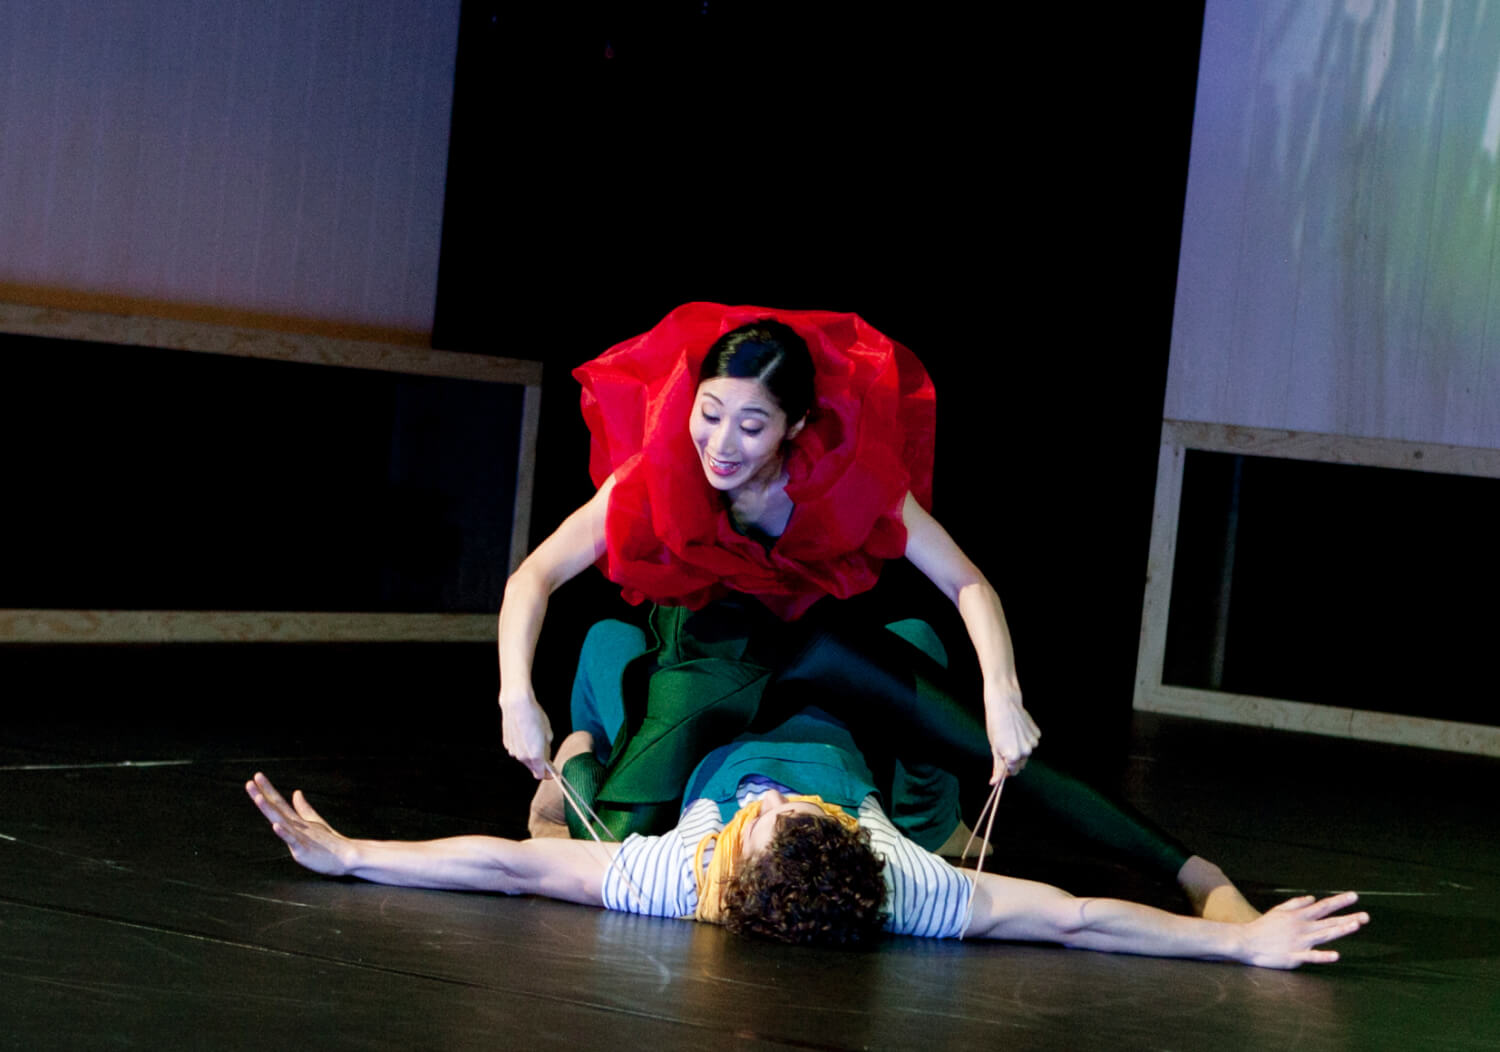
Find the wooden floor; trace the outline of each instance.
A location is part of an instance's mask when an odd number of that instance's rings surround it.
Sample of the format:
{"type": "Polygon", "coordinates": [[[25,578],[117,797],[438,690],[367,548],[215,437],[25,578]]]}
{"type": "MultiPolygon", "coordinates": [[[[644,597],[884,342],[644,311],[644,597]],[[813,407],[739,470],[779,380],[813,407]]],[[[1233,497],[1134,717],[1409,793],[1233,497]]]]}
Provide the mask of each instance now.
{"type": "MultiPolygon", "coordinates": [[[[1203,853],[1222,863],[1263,907],[1300,891],[1360,890],[1373,920],[1334,967],[1290,973],[1025,946],[892,939],[874,953],[823,952],[744,942],[706,925],[644,919],[536,900],[397,889],[318,878],[297,868],[242,794],[246,775],[263,768],[285,789],[302,786],[330,820],[354,835],[520,834],[527,786],[489,735],[465,727],[441,741],[417,733],[436,701],[358,719],[369,698],[312,706],[297,694],[315,689],[327,703],[329,684],[294,683],[260,698],[198,707],[191,717],[134,719],[122,694],[119,708],[30,687],[23,707],[13,694],[0,756],[0,1048],[706,1049],[711,1048],[1500,1049],[1500,825],[1492,799],[1500,762],[1140,716],[1122,769],[1124,793],[1203,853]]],[[[1111,891],[1170,901],[1171,892],[1037,832],[1020,816],[1009,827],[1002,863],[1018,873],[1056,877],[1086,892],[1111,891]]]]}

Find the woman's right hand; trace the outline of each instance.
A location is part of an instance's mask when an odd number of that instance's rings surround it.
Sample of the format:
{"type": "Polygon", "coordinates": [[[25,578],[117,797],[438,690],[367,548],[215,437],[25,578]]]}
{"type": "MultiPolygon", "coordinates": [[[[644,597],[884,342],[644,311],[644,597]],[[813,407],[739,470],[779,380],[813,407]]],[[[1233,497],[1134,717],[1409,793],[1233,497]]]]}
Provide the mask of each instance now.
{"type": "Polygon", "coordinates": [[[561,526],[529,555],[507,582],[498,620],[499,698],[503,722],[503,742],[508,753],[527,767],[538,780],[545,778],[553,734],[548,717],[536,700],[531,681],[531,670],[548,600],[554,590],[598,560],[606,551],[605,520],[614,476],[609,477],[589,502],[569,516],[561,526]]]}
{"type": "Polygon", "coordinates": [[[539,781],[547,776],[547,763],[550,756],[550,745],[553,735],[549,719],[531,690],[527,689],[524,693],[508,696],[502,690],[499,701],[502,712],[504,746],[509,754],[529,769],[539,781]]]}

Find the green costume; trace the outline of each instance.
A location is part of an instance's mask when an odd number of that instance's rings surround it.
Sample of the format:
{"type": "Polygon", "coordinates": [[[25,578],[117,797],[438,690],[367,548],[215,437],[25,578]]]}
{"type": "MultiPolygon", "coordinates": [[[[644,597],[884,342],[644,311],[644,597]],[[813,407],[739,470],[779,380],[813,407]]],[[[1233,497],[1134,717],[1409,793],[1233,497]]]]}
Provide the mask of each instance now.
{"type": "MultiPolygon", "coordinates": [[[[612,621],[595,624],[585,641],[573,694],[573,727],[590,731],[607,752],[571,760],[564,773],[616,835],[661,833],[678,822],[688,775],[705,754],[745,732],[773,727],[818,698],[845,723],[858,726],[866,701],[858,692],[860,663],[841,663],[855,690],[841,689],[845,704],[836,704],[818,678],[831,660],[829,627],[811,622],[788,625],[751,600],[723,600],[696,612],[677,607],[655,607],[649,621],[652,641],[635,627],[612,621]]],[[[939,847],[959,819],[958,783],[950,773],[914,753],[897,759],[876,735],[867,735],[859,743],[881,773],[877,784],[898,828],[924,847],[939,847]]],[[[904,621],[880,630],[882,648],[899,647],[908,663],[920,658],[938,670],[945,656],[935,634],[922,622],[904,621]]],[[[920,712],[943,707],[947,695],[926,688],[910,683],[894,692],[920,712]]],[[[983,728],[965,715],[954,724],[971,740],[976,728],[983,743],[983,728]]],[[[579,819],[570,811],[570,827],[574,836],[588,836],[579,819]]]]}
{"type": "MultiPolygon", "coordinates": [[[[635,627],[612,621],[593,626],[583,648],[573,696],[573,726],[593,732],[600,754],[575,757],[563,771],[615,836],[662,833],[678,823],[690,775],[705,755],[749,732],[768,732],[811,705],[823,709],[849,728],[894,824],[919,845],[932,851],[943,843],[960,818],[957,773],[977,788],[985,788],[992,759],[983,723],[946,688],[945,653],[930,627],[916,620],[881,626],[850,624],[845,606],[829,604],[835,616],[784,623],[751,599],[717,601],[696,612],[677,607],[656,607],[649,620],[652,640],[635,627]]],[[[1050,818],[1128,856],[1151,871],[1173,879],[1190,852],[1139,815],[1033,757],[1023,775],[1008,783],[1008,794],[1031,798],[1050,818]]],[[[589,835],[570,809],[570,830],[576,838],[589,835]]]]}
{"type": "Polygon", "coordinates": [[[801,793],[815,795],[857,817],[862,800],[875,791],[874,778],[846,727],[815,708],[808,708],[765,733],[748,733],[708,754],[688,779],[685,800],[710,799],[719,806],[720,820],[727,824],[740,808],[737,789],[746,776],[766,777],[801,793]]]}

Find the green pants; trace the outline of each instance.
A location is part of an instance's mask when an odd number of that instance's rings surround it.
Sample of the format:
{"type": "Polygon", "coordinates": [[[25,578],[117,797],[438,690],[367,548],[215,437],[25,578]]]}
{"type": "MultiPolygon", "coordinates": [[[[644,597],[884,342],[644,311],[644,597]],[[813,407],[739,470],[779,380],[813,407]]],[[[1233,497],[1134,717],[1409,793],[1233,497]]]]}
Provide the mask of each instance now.
{"type": "MultiPolygon", "coordinates": [[[[772,729],[817,700],[810,691],[813,685],[783,678],[744,654],[716,659],[670,647],[677,662],[665,673],[659,663],[664,648],[650,648],[643,630],[616,620],[594,624],[585,640],[571,698],[572,728],[590,731],[596,745],[595,763],[569,768],[568,776],[604,790],[603,812],[612,829],[630,831],[657,829],[664,820],[661,797],[670,798],[670,825],[681,808],[679,768],[690,770],[707,751],[730,742],[739,732],[772,729]],[[644,786],[642,776],[609,778],[609,771],[634,762],[638,772],[642,733],[654,740],[661,733],[644,786]],[[633,681],[632,694],[648,693],[648,710],[627,728],[626,681],[633,681]],[[608,804],[631,806],[633,820],[617,828],[618,810],[608,804]],[[699,704],[705,701],[718,701],[722,710],[704,721],[699,704]]],[[[913,754],[901,758],[872,735],[863,748],[881,770],[880,791],[894,823],[911,839],[930,850],[942,845],[962,816],[958,778],[931,760],[913,754]]],[[[909,620],[885,626],[885,645],[913,648],[942,665],[947,657],[935,633],[924,622],[909,620]]],[[[671,631],[663,622],[680,618],[681,614],[653,618],[653,630],[671,631]]],[[[857,720],[860,713],[842,705],[842,721],[857,720]]],[[[576,816],[572,817],[575,835],[585,835],[576,816]]]]}
{"type": "MultiPolygon", "coordinates": [[[[812,704],[830,713],[851,730],[898,827],[929,850],[941,844],[959,820],[959,785],[983,798],[992,762],[981,710],[961,704],[951,688],[940,642],[927,625],[910,621],[887,626],[851,623],[834,603],[824,616],[785,625],[751,600],[724,600],[697,612],[657,607],[650,619],[651,636],[623,622],[601,621],[586,637],[573,690],[573,727],[593,733],[599,753],[570,762],[566,773],[616,835],[663,832],[677,823],[687,776],[706,753],[747,731],[765,731],[812,704]]],[[[1173,878],[1190,853],[1142,815],[1034,758],[1023,775],[1007,783],[1007,796],[1028,798],[1052,820],[1122,854],[1154,874],[1173,878]]],[[[574,836],[588,835],[570,812],[574,836]]]]}

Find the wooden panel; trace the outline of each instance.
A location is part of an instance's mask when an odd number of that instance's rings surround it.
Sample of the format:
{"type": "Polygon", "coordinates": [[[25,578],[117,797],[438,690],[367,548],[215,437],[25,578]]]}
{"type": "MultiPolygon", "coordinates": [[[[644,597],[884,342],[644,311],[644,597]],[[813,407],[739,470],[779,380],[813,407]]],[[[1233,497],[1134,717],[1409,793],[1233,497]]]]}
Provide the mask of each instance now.
{"type": "Polygon", "coordinates": [[[388,642],[484,642],[495,638],[496,618],[489,614],[332,613],[312,612],[15,610],[0,610],[0,643],[58,644],[388,642]]]}
{"type": "Polygon", "coordinates": [[[1168,435],[1164,435],[1159,456],[1156,491],[1144,597],[1135,691],[1135,708],[1146,709],[1144,702],[1162,682],[1183,473],[1185,446],[1168,435]]]}
{"type": "Polygon", "coordinates": [[[1134,693],[1135,709],[1398,744],[1500,756],[1500,728],[1488,726],[1172,686],[1162,683],[1185,456],[1188,449],[1313,461],[1500,478],[1500,450],[1481,449],[1169,420],[1164,423],[1134,693]]]}
{"type": "Polygon", "coordinates": [[[237,356],[490,382],[539,385],[543,367],[535,362],[288,331],[274,331],[141,316],[65,310],[0,301],[0,333],[237,356]]]}
{"type": "Polygon", "coordinates": [[[1159,685],[1136,700],[1138,710],[1330,736],[1500,757],[1500,728],[1490,726],[1274,699],[1159,685]]]}
{"type": "Polygon", "coordinates": [[[511,537],[510,573],[514,573],[529,551],[529,535],[536,477],[535,466],[541,407],[541,388],[539,382],[527,386],[524,398],[519,451],[517,455],[516,486],[511,537]]]}
{"type": "Polygon", "coordinates": [[[1489,729],[1164,687],[1161,679],[1185,449],[1500,478],[1500,201],[1495,190],[1500,161],[1500,10],[1484,5],[1207,0],[1158,482],[1136,689],[1136,706],[1226,719],[1475,751],[1496,739],[1489,729]]]}
{"type": "Polygon", "coordinates": [[[459,9],[459,0],[397,0],[207,4],[183,0],[132,0],[104,5],[77,0],[7,4],[0,11],[0,139],[13,163],[0,166],[1,281],[432,331],[459,9]]]}
{"type": "Polygon", "coordinates": [[[1302,460],[1500,478],[1500,450],[1266,429],[1176,420],[1164,421],[1163,443],[1185,448],[1302,460]]]}
{"type": "MultiPolygon", "coordinates": [[[[154,317],[81,311],[0,302],[0,333],[89,342],[112,346],[154,348],[524,386],[508,566],[513,571],[528,552],[542,368],[540,363],[292,331],[275,331],[154,317]]],[[[0,609],[0,643],[176,643],[185,642],[486,641],[494,637],[494,615],[255,611],[185,611],[0,609]]]]}

